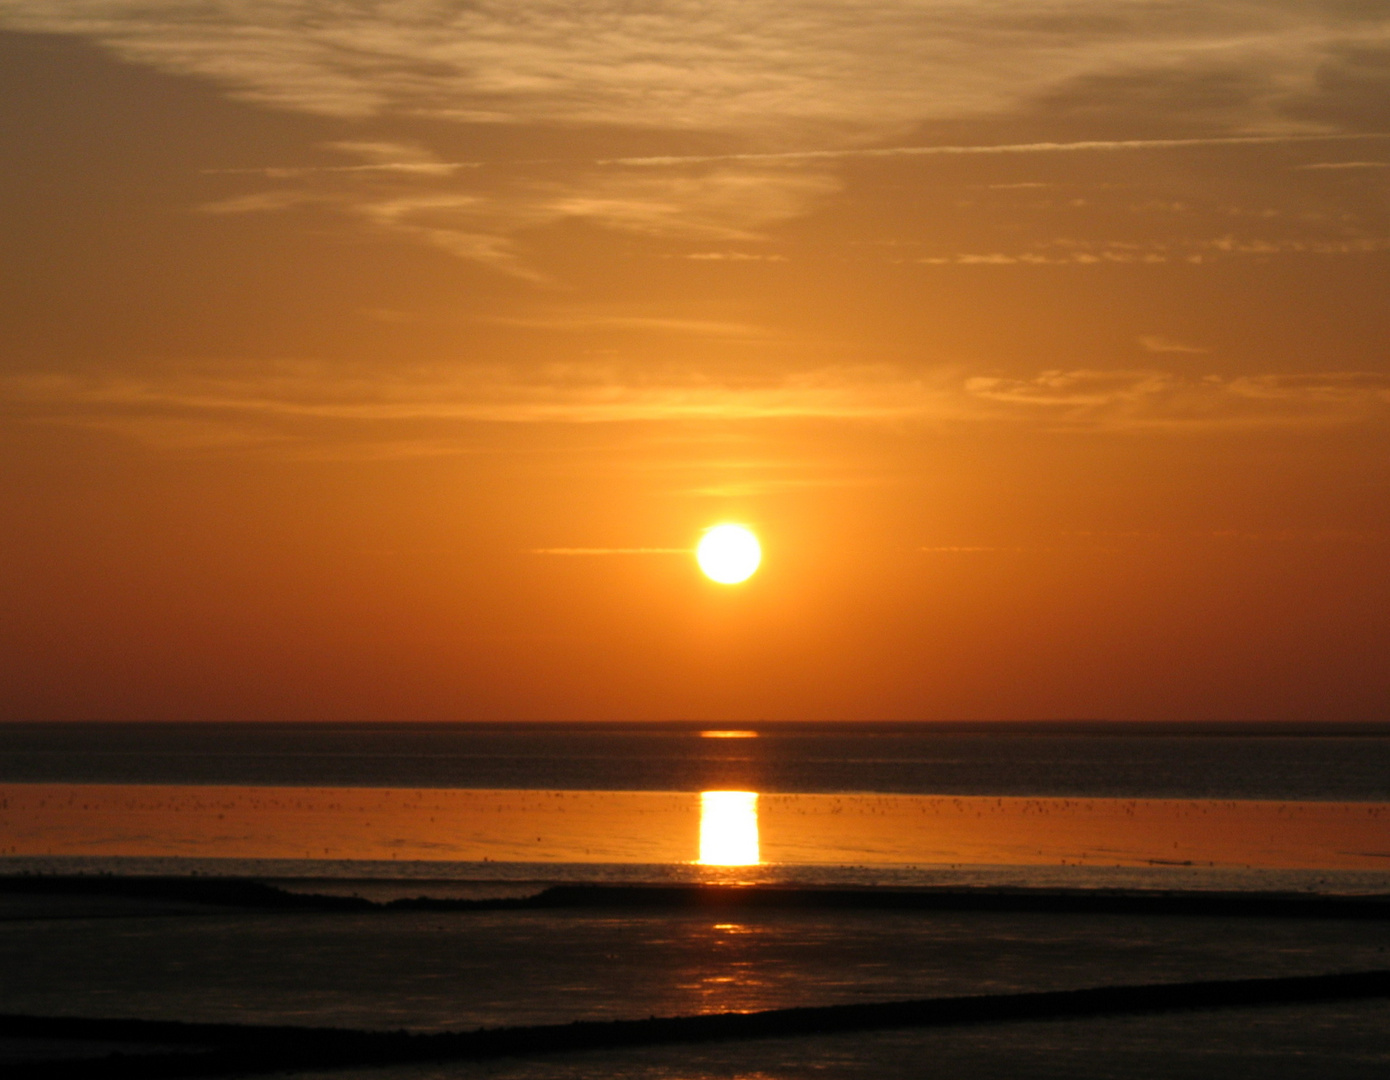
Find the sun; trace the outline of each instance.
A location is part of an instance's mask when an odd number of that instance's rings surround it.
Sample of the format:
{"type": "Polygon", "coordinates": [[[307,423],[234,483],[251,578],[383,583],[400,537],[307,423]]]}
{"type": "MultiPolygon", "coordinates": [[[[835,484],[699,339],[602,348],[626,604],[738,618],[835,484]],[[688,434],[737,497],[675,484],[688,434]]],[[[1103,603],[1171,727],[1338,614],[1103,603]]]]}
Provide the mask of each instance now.
{"type": "Polygon", "coordinates": [[[701,569],[710,579],[722,584],[735,584],[745,581],[757,570],[761,561],[761,547],[755,535],[745,526],[734,524],[721,524],[707,530],[698,545],[695,556],[701,569]]]}

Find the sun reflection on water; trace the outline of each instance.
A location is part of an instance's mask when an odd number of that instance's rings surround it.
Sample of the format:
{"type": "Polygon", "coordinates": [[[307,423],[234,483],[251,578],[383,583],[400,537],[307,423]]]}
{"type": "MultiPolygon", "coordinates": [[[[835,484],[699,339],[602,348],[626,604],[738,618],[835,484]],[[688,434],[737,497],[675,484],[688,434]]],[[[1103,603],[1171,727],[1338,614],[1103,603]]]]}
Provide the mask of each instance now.
{"type": "Polygon", "coordinates": [[[707,791],[701,793],[700,838],[698,863],[707,866],[754,866],[760,863],[757,793],[738,791],[707,791]]]}

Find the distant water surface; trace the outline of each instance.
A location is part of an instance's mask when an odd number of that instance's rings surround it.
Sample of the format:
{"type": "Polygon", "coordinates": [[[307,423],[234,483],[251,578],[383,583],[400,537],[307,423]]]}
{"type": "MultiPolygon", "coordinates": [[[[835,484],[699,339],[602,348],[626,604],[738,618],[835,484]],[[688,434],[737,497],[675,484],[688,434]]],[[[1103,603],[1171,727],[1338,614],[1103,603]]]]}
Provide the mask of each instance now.
{"type": "Polygon", "coordinates": [[[724,727],[694,725],[150,724],[0,724],[0,873],[47,868],[126,873],[154,859],[169,872],[244,872],[292,877],[619,881],[684,879],[873,884],[924,884],[971,867],[1014,866],[1014,884],[1039,884],[1060,869],[1078,886],[1097,885],[1116,869],[1184,879],[1179,887],[1212,887],[1240,870],[1261,875],[1235,887],[1390,890],[1390,727],[1058,725],[789,724],[724,727]],[[755,866],[706,866],[701,791],[757,793],[747,828],[761,834],[724,839],[762,847],[755,866]]]}
{"type": "Polygon", "coordinates": [[[387,862],[392,860],[485,863],[701,865],[711,870],[759,866],[1028,865],[1232,867],[1390,871],[1390,807],[1385,804],[1302,801],[1061,798],[868,794],[795,794],[567,791],[11,783],[0,785],[0,855],[170,857],[387,862]],[[736,796],[735,813],[718,809],[721,797],[736,796]]]}
{"type": "Polygon", "coordinates": [[[775,793],[835,793],[1390,802],[1390,725],[1352,727],[1106,725],[959,725],[861,724],[759,725],[746,729],[757,737],[723,737],[714,725],[128,724],[0,724],[0,782],[695,792],[720,788],[775,793]]]}

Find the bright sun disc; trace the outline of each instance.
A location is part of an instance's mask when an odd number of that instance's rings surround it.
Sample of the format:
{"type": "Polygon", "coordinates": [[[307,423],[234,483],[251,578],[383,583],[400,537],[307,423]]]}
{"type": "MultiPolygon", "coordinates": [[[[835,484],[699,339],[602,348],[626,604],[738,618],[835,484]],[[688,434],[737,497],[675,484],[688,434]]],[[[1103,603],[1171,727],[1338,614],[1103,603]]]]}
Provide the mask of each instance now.
{"type": "Polygon", "coordinates": [[[749,529],[740,525],[724,524],[709,529],[700,541],[696,551],[697,561],[702,571],[711,579],[722,584],[734,584],[747,580],[757,569],[761,560],[761,550],[758,540],[749,529]]]}
{"type": "Polygon", "coordinates": [[[738,791],[706,791],[701,793],[699,864],[714,866],[754,866],[760,863],[760,848],[757,793],[738,791]]]}

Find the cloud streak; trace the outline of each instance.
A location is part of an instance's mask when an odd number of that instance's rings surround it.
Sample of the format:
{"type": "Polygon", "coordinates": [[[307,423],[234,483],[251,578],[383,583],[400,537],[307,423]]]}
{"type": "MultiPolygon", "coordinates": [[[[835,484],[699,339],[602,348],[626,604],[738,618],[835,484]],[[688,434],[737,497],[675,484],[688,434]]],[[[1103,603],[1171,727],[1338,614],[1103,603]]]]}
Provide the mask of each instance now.
{"type": "MultiPolygon", "coordinates": [[[[1390,251],[1390,237],[1368,236],[1339,239],[1273,239],[1228,235],[1211,238],[1164,240],[1146,242],[1055,240],[1028,250],[1008,252],[960,252],[920,257],[912,261],[923,265],[988,267],[1011,266],[1054,266],[1155,265],[1171,263],[1199,264],[1235,257],[1269,257],[1293,255],[1338,256],[1371,255],[1390,251]]],[[[1144,346],[1154,352],[1181,350],[1155,348],[1150,344],[1144,346]]]]}
{"type": "Polygon", "coordinates": [[[1390,161],[1345,161],[1343,162],[1326,162],[1301,165],[1298,169],[1304,171],[1333,170],[1338,171],[1342,170],[1383,169],[1390,168],[1390,161]]]}
{"type": "Polygon", "coordinates": [[[1048,370],[1029,377],[970,375],[951,370],[913,372],[890,367],[824,368],[751,384],[723,382],[696,371],[643,372],[596,365],[570,365],[525,371],[502,368],[397,372],[347,378],[307,367],[241,373],[187,372],[149,377],[13,375],[0,379],[0,410],[14,420],[83,425],[113,430],[162,445],[210,449],[347,437],[364,446],[401,439],[407,431],[428,431],[427,452],[448,452],[450,434],[474,425],[721,424],[794,420],[865,424],[989,425],[997,428],[1107,432],[1195,432],[1319,428],[1390,421],[1390,376],[1365,372],[1185,376],[1164,370],[1048,370]]]}
{"type": "Polygon", "coordinates": [[[687,555],[692,553],[692,548],[639,547],[637,548],[546,548],[530,549],[529,553],[539,555],[578,556],[641,555],[658,554],[676,554],[687,555]]]}
{"type": "MultiPolygon", "coordinates": [[[[317,174],[395,172],[425,176],[447,175],[461,169],[504,168],[513,171],[530,167],[632,166],[637,167],[685,166],[693,164],[807,162],[851,160],[856,159],[1127,152],[1212,147],[1247,147],[1381,141],[1390,140],[1390,133],[1364,132],[1156,139],[1093,140],[989,144],[931,145],[838,149],[811,149],[781,152],[642,156],[602,158],[482,159],[462,161],[387,161],[345,166],[268,166],[249,168],[203,170],[208,174],[237,174],[292,178],[317,174]]],[[[1351,161],[1297,166],[1304,170],[1390,167],[1390,163],[1351,161]]],[[[993,187],[1038,187],[1044,185],[1029,183],[993,187]]]]}
{"type": "Polygon", "coordinates": [[[681,242],[718,243],[761,240],[767,226],[802,215],[813,204],[840,191],[840,181],[822,173],[746,168],[718,168],[678,178],[596,172],[555,180],[533,179],[512,182],[500,188],[435,188],[426,190],[378,181],[364,188],[301,187],[240,195],[202,205],[202,212],[218,215],[283,212],[298,209],[326,210],[348,216],[380,234],[408,238],[520,278],[541,282],[547,278],[527,261],[516,235],[569,221],[587,222],[610,230],[681,242]]]}
{"type": "Polygon", "coordinates": [[[1158,354],[1185,354],[1198,355],[1210,353],[1208,348],[1192,345],[1155,335],[1149,335],[1138,338],[1138,343],[1147,352],[1158,354]]]}
{"type": "MultiPolygon", "coordinates": [[[[913,157],[1090,153],[1160,150],[1189,148],[1294,145],[1305,143],[1376,141],[1390,139],[1390,133],[1347,133],[1301,134],[1288,133],[1279,135],[1214,137],[1170,139],[1085,140],[1070,142],[1043,142],[967,145],[911,146],[831,150],[825,149],[766,153],[690,156],[659,156],[603,159],[595,163],[602,165],[660,166],[696,163],[803,161],[913,157]]],[[[1349,163],[1345,165],[1305,166],[1309,168],[1353,167],[1369,163],[1349,163]]]]}

